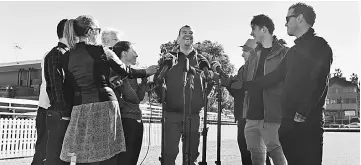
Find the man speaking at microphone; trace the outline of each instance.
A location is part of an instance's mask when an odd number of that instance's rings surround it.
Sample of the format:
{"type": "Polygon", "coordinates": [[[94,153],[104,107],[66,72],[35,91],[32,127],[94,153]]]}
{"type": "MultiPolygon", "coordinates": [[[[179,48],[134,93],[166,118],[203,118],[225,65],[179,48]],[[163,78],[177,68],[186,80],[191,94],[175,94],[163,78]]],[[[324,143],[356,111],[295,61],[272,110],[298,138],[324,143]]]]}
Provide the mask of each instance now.
{"type": "MultiPolygon", "coordinates": [[[[179,144],[182,133],[186,131],[181,129],[183,129],[184,105],[188,111],[189,104],[191,105],[191,140],[190,149],[191,158],[190,162],[195,165],[197,158],[199,155],[198,149],[200,136],[199,131],[200,119],[199,112],[204,105],[203,94],[205,91],[202,86],[202,79],[199,73],[194,74],[194,89],[192,89],[192,101],[189,103],[190,92],[190,85],[188,82],[185,88],[185,96],[183,96],[183,82],[184,84],[183,76],[185,59],[188,58],[189,62],[189,66],[201,70],[206,68],[210,68],[208,60],[193,49],[193,32],[190,26],[186,25],[179,30],[177,41],[179,47],[175,56],[178,62],[170,68],[164,77],[166,85],[165,106],[165,139],[164,164],[169,165],[175,165],[175,160],[179,152],[179,144]],[[185,106],[183,101],[185,98],[185,106]]],[[[157,96],[161,96],[161,90],[160,87],[156,89],[157,96]]],[[[156,73],[154,77],[156,79],[158,77],[159,73],[156,73]]]]}

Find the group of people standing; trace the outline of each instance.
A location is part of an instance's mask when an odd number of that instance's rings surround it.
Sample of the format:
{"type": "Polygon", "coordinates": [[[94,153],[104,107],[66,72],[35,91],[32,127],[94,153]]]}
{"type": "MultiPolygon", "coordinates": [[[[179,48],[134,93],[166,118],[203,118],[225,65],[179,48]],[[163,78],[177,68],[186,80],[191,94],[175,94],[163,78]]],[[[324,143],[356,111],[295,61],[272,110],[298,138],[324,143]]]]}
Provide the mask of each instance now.
{"type": "MultiPolygon", "coordinates": [[[[245,63],[238,71],[237,75],[229,77],[210,72],[206,74],[196,72],[194,76],[194,87],[190,92],[189,83],[185,89],[185,95],[181,94],[184,87],[183,76],[185,59],[189,60],[189,66],[202,70],[211,67],[208,60],[193,48],[193,29],[187,25],[180,28],[177,39],[178,46],[174,50],[177,60],[164,76],[166,89],[164,93],[160,90],[162,86],[156,88],[157,95],[164,99],[164,115],[165,133],[163,162],[167,165],[174,165],[179,151],[179,144],[183,130],[184,107],[191,107],[191,139],[189,144],[192,164],[197,163],[199,140],[200,111],[204,106],[204,100],[210,89],[204,89],[205,81],[211,79],[221,79],[222,85],[226,87],[234,98],[235,116],[238,126],[238,142],[243,165],[269,165],[271,159],[275,165],[322,165],[323,127],[323,107],[328,86],[328,78],[332,61],[332,50],[323,38],[316,36],[312,27],[315,22],[316,15],[312,7],[303,3],[298,3],[291,6],[286,17],[286,25],[288,34],[297,38],[293,47],[286,47],[284,41],[273,35],[275,28],[272,19],[263,14],[254,16],[251,22],[251,35],[255,39],[248,39],[242,47],[245,63]],[[192,101],[188,100],[191,95],[192,101]]],[[[138,55],[134,45],[128,41],[121,41],[117,30],[113,29],[101,30],[97,21],[91,16],[83,15],[73,19],[64,19],[59,22],[57,29],[59,43],[45,55],[42,65],[42,81],[39,99],[39,108],[36,120],[37,136],[36,148],[32,165],[44,164],[51,165],[69,164],[73,161],[77,164],[136,165],[141,148],[143,133],[142,115],[139,105],[148,90],[147,77],[154,74],[156,79],[161,70],[157,64],[144,69],[137,69],[133,67],[136,63],[138,55]],[[142,78],[142,83],[138,83],[136,78],[142,78]],[[101,45],[96,39],[101,36],[101,45]]]]}
{"type": "Polygon", "coordinates": [[[138,56],[132,42],[119,40],[107,42],[114,39],[104,33],[103,46],[96,42],[101,30],[98,23],[92,16],[83,15],[73,19],[64,19],[60,21],[57,27],[59,42],[44,58],[43,65],[43,81],[39,101],[39,109],[36,121],[38,136],[35,153],[32,164],[46,164],[50,165],[69,164],[73,161],[77,164],[95,164],[114,165],[122,163],[131,164],[137,163],[142,141],[143,125],[141,121],[141,111],[138,106],[147,91],[146,78],[156,73],[158,66],[154,65],[144,69],[134,69],[130,66],[135,64],[138,56]],[[139,85],[136,78],[145,78],[139,85]]]}
{"type": "Polygon", "coordinates": [[[274,165],[322,165],[323,131],[324,118],[323,114],[325,99],[327,94],[330,69],[333,59],[332,49],[324,39],[316,35],[313,27],[316,16],[314,9],[310,6],[303,3],[297,3],[289,7],[286,19],[287,35],[296,36],[295,45],[289,49],[283,40],[278,40],[273,34],[275,28],[272,19],[262,14],[254,16],[250,24],[252,29],[251,35],[255,39],[250,39],[242,46],[245,63],[239,70],[237,75],[231,78],[221,77],[222,84],[229,90],[234,99],[235,117],[238,122],[238,142],[243,164],[264,165],[270,165],[270,157],[274,165]]]}

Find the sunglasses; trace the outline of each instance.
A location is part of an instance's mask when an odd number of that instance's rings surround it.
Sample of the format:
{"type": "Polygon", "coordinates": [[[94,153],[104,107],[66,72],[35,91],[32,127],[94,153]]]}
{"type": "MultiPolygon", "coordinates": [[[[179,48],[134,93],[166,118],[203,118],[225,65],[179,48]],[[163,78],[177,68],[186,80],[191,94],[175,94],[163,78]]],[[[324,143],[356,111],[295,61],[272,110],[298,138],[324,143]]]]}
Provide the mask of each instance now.
{"type": "Polygon", "coordinates": [[[287,16],[286,18],[286,22],[287,24],[292,17],[297,17],[299,15],[289,15],[291,16],[287,16]]]}
{"type": "Polygon", "coordinates": [[[99,34],[101,32],[101,28],[91,28],[92,30],[97,31],[98,31],[99,34]]]}

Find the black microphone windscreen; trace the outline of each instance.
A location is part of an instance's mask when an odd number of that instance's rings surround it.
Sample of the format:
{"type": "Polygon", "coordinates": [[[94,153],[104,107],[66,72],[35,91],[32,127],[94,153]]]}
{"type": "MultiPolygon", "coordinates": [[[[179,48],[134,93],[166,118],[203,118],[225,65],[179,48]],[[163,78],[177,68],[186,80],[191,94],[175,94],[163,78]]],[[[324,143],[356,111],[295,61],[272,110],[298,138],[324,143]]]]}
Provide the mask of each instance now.
{"type": "Polygon", "coordinates": [[[208,61],[201,61],[199,64],[199,69],[202,70],[205,68],[210,68],[210,63],[209,65],[208,61]]]}
{"type": "Polygon", "coordinates": [[[196,73],[196,69],[194,67],[190,66],[189,69],[188,74],[195,75],[196,73]]]}
{"type": "Polygon", "coordinates": [[[211,63],[211,67],[213,71],[217,72],[216,68],[219,67],[221,67],[221,65],[218,61],[214,61],[211,63]]]}
{"type": "Polygon", "coordinates": [[[173,61],[175,61],[171,58],[166,58],[163,63],[164,66],[168,66],[168,68],[171,68],[173,65],[173,61]]]}

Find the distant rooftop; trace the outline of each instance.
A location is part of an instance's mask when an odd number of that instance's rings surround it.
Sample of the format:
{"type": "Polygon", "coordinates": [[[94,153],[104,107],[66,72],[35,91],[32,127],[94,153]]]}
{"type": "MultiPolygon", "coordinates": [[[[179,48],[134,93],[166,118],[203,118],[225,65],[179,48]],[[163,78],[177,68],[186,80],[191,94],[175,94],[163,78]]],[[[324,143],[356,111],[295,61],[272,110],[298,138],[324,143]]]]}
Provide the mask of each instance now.
{"type": "Polygon", "coordinates": [[[41,61],[43,60],[28,60],[26,61],[21,61],[5,63],[0,63],[0,72],[17,71],[20,69],[26,69],[31,68],[40,69],[41,67],[41,61]]]}
{"type": "Polygon", "coordinates": [[[335,83],[340,85],[344,87],[355,86],[357,86],[357,84],[355,84],[350,81],[348,81],[345,79],[338,77],[334,76],[336,77],[332,77],[329,81],[329,83],[330,85],[335,83]]]}
{"type": "Polygon", "coordinates": [[[20,61],[14,62],[4,63],[0,63],[0,67],[14,66],[17,65],[23,65],[36,64],[41,63],[41,60],[29,60],[25,61],[20,61]]]}

